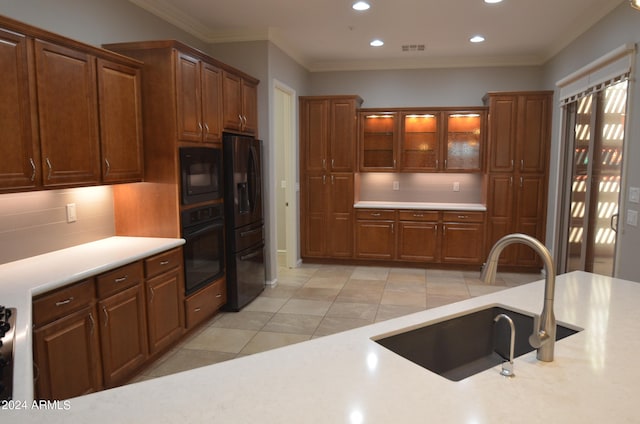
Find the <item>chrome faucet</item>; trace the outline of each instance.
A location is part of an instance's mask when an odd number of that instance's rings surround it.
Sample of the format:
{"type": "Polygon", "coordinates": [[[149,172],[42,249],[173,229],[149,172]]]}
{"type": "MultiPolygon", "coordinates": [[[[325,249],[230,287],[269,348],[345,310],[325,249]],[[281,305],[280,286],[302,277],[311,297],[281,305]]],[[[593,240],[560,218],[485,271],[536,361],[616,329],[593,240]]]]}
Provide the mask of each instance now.
{"type": "Polygon", "coordinates": [[[501,313],[494,318],[494,322],[497,322],[501,319],[505,319],[509,323],[510,327],[510,345],[509,358],[508,362],[503,362],[502,367],[500,374],[506,377],[512,378],[515,377],[514,368],[513,369],[514,358],[515,332],[515,327],[512,319],[508,315],[501,313]]]}
{"type": "Polygon", "coordinates": [[[553,309],[555,285],[555,269],[551,255],[547,248],[538,240],[528,235],[517,233],[507,235],[498,240],[492,248],[484,265],[482,271],[480,278],[487,283],[492,283],[495,281],[498,262],[499,257],[502,251],[506,246],[516,243],[524,244],[530,247],[540,256],[544,263],[545,271],[545,281],[544,302],[542,311],[540,315],[535,315],[533,333],[529,338],[529,342],[531,346],[537,349],[537,359],[547,362],[553,361],[554,355],[554,348],[556,336],[556,322],[553,309]]]}

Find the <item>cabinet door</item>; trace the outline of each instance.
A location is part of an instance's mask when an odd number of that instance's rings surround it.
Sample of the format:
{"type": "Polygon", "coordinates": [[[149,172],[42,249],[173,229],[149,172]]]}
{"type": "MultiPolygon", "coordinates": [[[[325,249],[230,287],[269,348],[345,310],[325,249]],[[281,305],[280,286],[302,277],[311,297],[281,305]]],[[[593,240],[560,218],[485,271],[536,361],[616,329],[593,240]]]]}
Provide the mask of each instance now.
{"type": "Polygon", "coordinates": [[[242,78],[242,113],[243,119],[242,132],[252,135],[257,135],[258,129],[258,118],[257,113],[258,109],[257,100],[257,85],[242,78]]]}
{"type": "Polygon", "coordinates": [[[30,88],[28,70],[28,52],[26,38],[21,35],[0,30],[0,73],[1,77],[0,92],[0,126],[2,134],[2,141],[0,145],[0,190],[9,188],[22,189],[32,188],[38,185],[41,175],[38,171],[40,161],[38,157],[37,131],[34,129],[35,121],[32,109],[32,94],[30,88]]]}
{"type": "Polygon", "coordinates": [[[98,86],[102,164],[102,182],[116,183],[141,181],[143,176],[142,134],[141,86],[140,73],[139,69],[115,63],[98,58],[97,64],[98,86]]]}
{"type": "Polygon", "coordinates": [[[114,387],[123,383],[146,361],[148,349],[147,344],[147,325],[146,321],[144,296],[141,283],[100,301],[98,305],[100,320],[100,332],[103,366],[104,383],[107,388],[114,387]]]}
{"type": "Polygon", "coordinates": [[[421,261],[435,262],[439,259],[438,249],[439,245],[438,222],[420,222],[400,221],[398,224],[398,259],[409,261],[421,261]]]}
{"type": "Polygon", "coordinates": [[[38,108],[43,176],[43,185],[48,186],[57,186],[87,184],[97,184],[100,180],[100,169],[96,85],[95,57],[69,48],[42,41],[36,40],[35,49],[38,108]]]}
{"type": "MultiPolygon", "coordinates": [[[[514,199],[513,195],[514,179],[512,175],[508,174],[497,174],[489,176],[487,207],[487,239],[486,250],[488,254],[491,247],[502,237],[512,232],[514,225],[513,214],[514,216],[514,199]]],[[[515,247],[511,246],[507,246],[501,255],[500,260],[500,264],[508,264],[513,262],[515,247]]]]}
{"type": "MultiPolygon", "coordinates": [[[[545,235],[544,233],[545,229],[546,190],[545,177],[538,175],[526,175],[522,174],[517,180],[517,196],[515,228],[516,232],[527,234],[539,240],[544,243],[545,235]]],[[[522,245],[518,245],[515,254],[515,264],[521,266],[541,266],[541,262],[539,256],[529,247],[522,245]]]]}
{"type": "Polygon", "coordinates": [[[242,124],[242,79],[237,75],[226,72],[223,72],[223,128],[231,130],[240,131],[242,124]]]}
{"type": "Polygon", "coordinates": [[[490,98],[489,143],[488,172],[512,172],[514,169],[515,151],[517,132],[517,98],[513,96],[493,96],[490,98]]]}
{"type": "Polygon", "coordinates": [[[149,345],[150,353],[152,354],[170,345],[175,341],[179,339],[183,332],[184,326],[184,320],[183,305],[178,292],[184,287],[181,276],[182,268],[178,268],[153,278],[146,282],[147,288],[147,309],[149,345]]]}
{"type": "Polygon", "coordinates": [[[443,222],[442,249],[442,262],[449,263],[483,263],[482,253],[484,248],[483,225],[478,223],[457,223],[443,222]]]}
{"type": "Polygon", "coordinates": [[[220,142],[222,138],[222,71],[218,68],[212,65],[202,62],[202,118],[204,130],[204,142],[220,142]]]}
{"type": "Polygon", "coordinates": [[[300,155],[302,163],[302,170],[316,172],[327,170],[327,155],[329,131],[328,129],[329,121],[329,101],[322,99],[302,99],[300,106],[301,113],[300,122],[300,155]]]}
{"type": "Polygon", "coordinates": [[[66,399],[98,391],[102,389],[102,375],[98,333],[95,307],[91,305],[83,308],[62,318],[34,330],[34,357],[36,393],[36,399],[59,400],[66,399]]]}
{"type": "Polygon", "coordinates": [[[183,53],[178,53],[176,67],[176,103],[177,109],[178,139],[185,141],[201,141],[203,130],[202,123],[200,65],[199,60],[183,53]]]}
{"type": "Polygon", "coordinates": [[[485,118],[485,113],[480,111],[462,111],[458,112],[450,112],[446,114],[446,129],[443,149],[444,159],[444,170],[456,172],[465,171],[478,172],[482,170],[482,149],[483,133],[485,118]]]}
{"type": "Polygon", "coordinates": [[[360,258],[377,259],[384,259],[389,260],[394,258],[395,246],[395,222],[391,221],[363,220],[358,220],[356,224],[356,256],[360,258]]]}
{"type": "Polygon", "coordinates": [[[353,205],[354,193],[353,174],[350,173],[346,174],[331,174],[331,177],[327,177],[329,186],[329,202],[330,206],[329,210],[328,225],[321,228],[328,240],[325,256],[332,257],[351,257],[353,254],[353,205]]]}
{"type": "Polygon", "coordinates": [[[311,174],[306,176],[305,181],[306,190],[301,193],[302,206],[301,217],[302,224],[301,243],[302,255],[310,257],[320,257],[324,256],[326,249],[326,241],[327,228],[326,224],[328,207],[327,203],[326,184],[327,175],[317,174],[311,174]]]}
{"type": "Polygon", "coordinates": [[[330,124],[328,164],[329,168],[332,172],[352,172],[355,167],[357,128],[356,107],[355,100],[332,100],[330,108],[330,124]]]}
{"type": "Polygon", "coordinates": [[[390,171],[394,170],[397,162],[398,124],[398,116],[396,112],[368,112],[360,112],[359,117],[360,171],[366,171],[383,170],[390,171]]]}
{"type": "Polygon", "coordinates": [[[400,165],[403,170],[426,171],[435,171],[443,168],[440,137],[440,113],[436,112],[420,112],[416,113],[402,113],[402,130],[400,156],[400,165]]]}
{"type": "Polygon", "coordinates": [[[532,94],[519,97],[519,102],[518,125],[517,162],[516,166],[521,173],[534,173],[541,174],[545,172],[547,168],[550,133],[550,108],[551,96],[542,94],[538,95],[532,94]]]}

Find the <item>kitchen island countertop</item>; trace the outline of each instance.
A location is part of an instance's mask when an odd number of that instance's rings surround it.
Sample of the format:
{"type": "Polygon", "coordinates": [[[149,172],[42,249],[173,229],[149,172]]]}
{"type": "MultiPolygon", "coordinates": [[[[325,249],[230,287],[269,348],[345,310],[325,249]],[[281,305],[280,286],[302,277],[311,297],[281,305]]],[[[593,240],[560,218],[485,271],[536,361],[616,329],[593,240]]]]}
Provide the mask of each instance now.
{"type": "Polygon", "coordinates": [[[402,358],[374,342],[370,338],[498,303],[537,314],[542,308],[544,282],[540,281],[297,344],[69,400],[68,410],[24,410],[2,411],[2,415],[21,422],[59,422],[250,423],[458,423],[597,423],[604,422],[627,423],[638,422],[637,400],[640,396],[640,369],[635,362],[640,348],[640,284],[582,272],[574,272],[557,277],[555,312],[558,321],[583,328],[580,332],[557,342],[554,361],[547,363],[536,360],[534,351],[515,359],[515,379],[502,378],[499,365],[458,382],[449,381],[402,358]]]}

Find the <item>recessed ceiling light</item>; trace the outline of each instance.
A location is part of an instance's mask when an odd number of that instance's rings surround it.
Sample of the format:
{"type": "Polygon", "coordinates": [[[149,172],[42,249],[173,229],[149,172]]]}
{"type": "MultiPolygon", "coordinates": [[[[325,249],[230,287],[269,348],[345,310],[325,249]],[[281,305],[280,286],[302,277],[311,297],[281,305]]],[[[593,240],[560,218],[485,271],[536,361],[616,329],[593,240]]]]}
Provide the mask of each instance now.
{"type": "Polygon", "coordinates": [[[503,1],[504,0],[484,0],[485,3],[492,4],[499,3],[503,1]]]}
{"type": "Polygon", "coordinates": [[[370,46],[375,47],[379,47],[384,45],[384,42],[382,40],[378,39],[374,39],[374,40],[370,42],[370,46]]]}
{"type": "Polygon", "coordinates": [[[473,43],[480,43],[485,41],[485,39],[483,36],[479,35],[474,35],[476,36],[471,37],[469,41],[473,43]]]}
{"type": "Polygon", "coordinates": [[[355,10],[360,11],[364,11],[369,9],[370,8],[370,4],[368,2],[364,1],[358,1],[352,5],[352,8],[355,10]]]}

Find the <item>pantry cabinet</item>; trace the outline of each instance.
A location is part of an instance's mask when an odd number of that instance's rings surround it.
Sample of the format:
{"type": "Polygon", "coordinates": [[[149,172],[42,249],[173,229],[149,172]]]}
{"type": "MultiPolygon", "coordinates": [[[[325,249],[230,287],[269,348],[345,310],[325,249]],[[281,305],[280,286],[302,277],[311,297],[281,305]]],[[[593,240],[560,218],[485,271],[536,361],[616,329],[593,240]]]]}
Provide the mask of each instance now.
{"type": "Polygon", "coordinates": [[[0,166],[0,190],[7,191],[84,186],[105,183],[142,181],[142,153],[139,62],[32,27],[5,17],[0,17],[0,64],[3,80],[0,99],[0,112],[4,138],[0,151],[5,159],[0,166]]]}
{"type": "MultiPolygon", "coordinates": [[[[548,168],[550,137],[552,92],[515,92],[513,93],[490,93],[484,98],[490,109],[489,127],[487,203],[487,250],[503,236],[512,233],[522,233],[530,235],[544,243],[545,235],[548,181],[548,168]]],[[[519,245],[506,247],[500,259],[500,264],[520,268],[541,268],[540,260],[530,247],[519,245]]]]}
{"type": "Polygon", "coordinates": [[[354,199],[354,171],[356,167],[357,109],[362,101],[358,96],[330,96],[326,97],[301,97],[300,102],[301,209],[301,248],[303,257],[326,258],[351,258],[354,253],[353,243],[354,217],[353,205],[354,199]]]}

